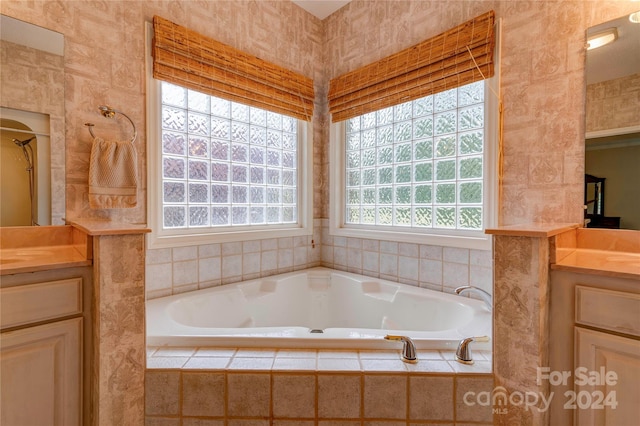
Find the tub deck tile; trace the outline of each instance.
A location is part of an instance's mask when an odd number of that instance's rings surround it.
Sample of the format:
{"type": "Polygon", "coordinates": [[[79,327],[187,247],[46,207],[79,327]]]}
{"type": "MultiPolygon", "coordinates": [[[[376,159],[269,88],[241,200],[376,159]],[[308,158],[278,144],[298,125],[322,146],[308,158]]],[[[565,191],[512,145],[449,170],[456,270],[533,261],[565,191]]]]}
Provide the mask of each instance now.
{"type": "Polygon", "coordinates": [[[455,361],[455,352],[450,350],[417,350],[418,363],[414,364],[406,363],[401,360],[399,350],[303,350],[282,349],[226,348],[195,347],[191,348],[169,348],[147,347],[147,369],[158,369],[211,370],[278,372],[298,372],[377,373],[466,374],[486,374],[492,372],[492,356],[491,351],[478,350],[473,352],[475,361],[474,365],[465,365],[455,361]]]}
{"type": "Polygon", "coordinates": [[[229,357],[193,357],[181,368],[186,369],[216,370],[221,370],[226,369],[232,359],[229,357]]]}
{"type": "Polygon", "coordinates": [[[265,371],[270,371],[272,368],[274,362],[274,358],[247,358],[235,356],[229,365],[229,369],[236,370],[242,370],[265,371]]]}
{"type": "Polygon", "coordinates": [[[230,357],[234,356],[236,352],[236,348],[230,348],[226,349],[222,348],[198,348],[193,356],[198,357],[230,357]]]}
{"type": "Polygon", "coordinates": [[[305,371],[316,371],[316,357],[313,358],[276,358],[273,365],[272,370],[282,370],[305,371]]]}
{"type": "Polygon", "coordinates": [[[189,361],[189,357],[166,357],[154,356],[147,359],[147,368],[152,369],[180,369],[189,361]]]}
{"type": "Polygon", "coordinates": [[[324,358],[320,358],[318,361],[318,371],[325,372],[333,371],[348,372],[350,371],[355,372],[361,372],[361,365],[357,359],[324,358]]]}

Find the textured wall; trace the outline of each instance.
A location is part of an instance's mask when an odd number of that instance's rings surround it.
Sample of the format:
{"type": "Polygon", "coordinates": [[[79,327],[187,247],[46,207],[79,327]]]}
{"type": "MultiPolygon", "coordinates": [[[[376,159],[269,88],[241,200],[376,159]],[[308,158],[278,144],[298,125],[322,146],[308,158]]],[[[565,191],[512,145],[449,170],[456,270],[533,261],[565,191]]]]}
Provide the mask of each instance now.
{"type": "Polygon", "coordinates": [[[326,95],[328,79],[405,48],[493,8],[503,20],[501,68],[504,105],[504,172],[500,220],[503,225],[533,221],[579,222],[582,217],[584,157],[584,44],[586,27],[623,15],[637,8],[632,2],[596,2],[480,1],[458,2],[432,1],[354,1],[322,22],[290,3],[283,1],[182,1],[150,2],[100,1],[96,2],[48,1],[8,1],[1,3],[1,12],[65,34],[65,95],[67,163],[67,218],[97,217],[137,223],[146,221],[146,141],[145,134],[144,21],[158,14],[236,47],[314,78],[316,82],[317,98],[314,122],[314,160],[316,167],[314,199],[314,218],[328,218],[328,129],[326,95]],[[107,122],[96,111],[96,106],[104,103],[124,109],[140,128],[138,146],[141,185],[138,208],[117,210],[89,210],[87,196],[87,180],[90,137],[83,123],[95,121],[97,134],[116,137],[129,131],[127,124],[107,122]]]}
{"type": "Polygon", "coordinates": [[[602,82],[588,85],[586,91],[586,131],[590,132],[611,129],[621,128],[640,125],[640,89],[640,72],[632,75],[602,82]]]}
{"type": "Polygon", "coordinates": [[[580,221],[582,214],[582,195],[584,112],[584,44],[586,28],[620,16],[638,8],[633,2],[599,1],[590,2],[486,1],[451,2],[439,1],[354,1],[322,22],[290,3],[283,1],[178,1],[156,2],[99,1],[95,2],[53,1],[8,1],[0,5],[3,13],[65,34],[66,83],[65,92],[67,163],[67,218],[99,217],[132,222],[146,221],[145,112],[144,48],[144,21],[159,14],[226,43],[314,78],[317,90],[317,110],[314,123],[315,161],[323,173],[316,176],[315,217],[327,217],[327,158],[328,137],[325,95],[328,79],[393,53],[445,30],[492,8],[503,18],[502,83],[505,111],[503,200],[500,213],[501,223],[505,225],[530,221],[580,221]],[[121,108],[130,115],[139,128],[140,203],[135,209],[109,211],[88,209],[87,180],[90,137],[84,125],[86,121],[96,122],[96,133],[117,136],[128,131],[125,122],[120,127],[103,119],[96,111],[97,105],[106,103],[121,108]]]}
{"type": "MultiPolygon", "coordinates": [[[[322,23],[289,1],[18,1],[7,0],[0,3],[0,11],[4,14],[63,33],[65,37],[65,65],[66,79],[64,89],[66,124],[64,134],[68,151],[66,176],[67,194],[67,219],[88,218],[102,218],[134,223],[146,223],[146,145],[153,142],[146,140],[145,108],[145,39],[144,22],[149,20],[156,14],[250,53],[315,79],[317,86],[322,80],[322,23]],[[106,120],[97,113],[97,105],[108,104],[130,116],[138,128],[137,142],[140,184],[138,207],[131,209],[109,210],[90,210],[88,203],[88,162],[92,139],[83,123],[95,122],[95,134],[105,137],[126,137],[130,131],[127,122],[115,123],[106,120]]],[[[315,124],[315,140],[321,141],[322,126],[315,124]]],[[[318,165],[321,151],[316,144],[317,155],[318,165]]],[[[317,194],[316,205],[322,205],[317,194]]],[[[318,86],[318,99],[323,90],[318,86]]]]}
{"type": "MultiPolygon", "coordinates": [[[[456,2],[434,1],[354,1],[326,20],[325,62],[329,79],[399,51],[491,9],[503,20],[501,67],[501,88],[504,104],[504,174],[499,224],[506,225],[535,221],[550,222],[579,222],[582,216],[584,159],[584,91],[585,31],[590,26],[601,23],[638,9],[638,5],[631,2],[599,1],[590,2],[564,1],[462,1],[456,2]]],[[[323,165],[326,174],[329,164],[325,161],[323,165]]],[[[328,210],[325,204],[323,212],[326,217],[328,210]]]]}

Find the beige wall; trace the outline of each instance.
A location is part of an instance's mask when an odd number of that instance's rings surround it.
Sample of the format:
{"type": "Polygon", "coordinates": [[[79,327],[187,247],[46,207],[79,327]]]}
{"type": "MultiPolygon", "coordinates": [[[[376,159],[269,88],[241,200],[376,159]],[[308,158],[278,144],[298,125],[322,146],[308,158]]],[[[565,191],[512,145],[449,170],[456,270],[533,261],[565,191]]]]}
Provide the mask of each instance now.
{"type": "MultiPolygon", "coordinates": [[[[290,2],[276,1],[249,2],[245,1],[109,1],[97,2],[75,1],[8,1],[0,3],[0,11],[4,14],[63,33],[65,37],[65,89],[67,164],[66,178],[67,190],[67,218],[107,218],[117,221],[146,223],[146,144],[145,105],[145,57],[144,22],[149,20],[156,14],[250,53],[313,78],[318,85],[321,80],[321,53],[322,32],[321,22],[290,2]],[[115,138],[119,132],[129,132],[128,128],[119,129],[98,114],[97,105],[107,104],[126,113],[135,122],[139,132],[137,144],[140,180],[139,202],[137,208],[116,210],[90,210],[88,203],[88,165],[91,139],[84,122],[94,122],[97,135],[112,133],[115,138]]],[[[316,133],[321,127],[316,123],[316,133]]],[[[316,206],[321,204],[316,196],[316,206]]],[[[318,133],[315,140],[321,140],[318,133]]]]}
{"type": "Polygon", "coordinates": [[[632,75],[588,85],[586,92],[586,132],[615,129],[640,125],[640,91],[640,72],[632,75]]]}
{"type": "Polygon", "coordinates": [[[640,187],[638,183],[640,179],[640,145],[624,147],[586,151],[586,173],[599,177],[605,177],[604,212],[606,216],[621,216],[621,228],[640,230],[640,187]]]}
{"type": "Polygon", "coordinates": [[[65,34],[66,81],[65,86],[67,165],[67,218],[100,217],[133,222],[146,222],[145,117],[144,46],[143,22],[158,14],[229,44],[315,78],[318,98],[314,134],[316,142],[315,164],[322,165],[323,176],[316,176],[315,217],[327,217],[326,151],[320,151],[320,140],[326,149],[328,138],[325,101],[320,101],[326,91],[327,79],[407,47],[492,8],[503,21],[502,84],[505,111],[503,196],[500,218],[504,225],[529,221],[580,221],[582,200],[584,112],[584,40],[587,27],[618,17],[638,8],[633,2],[600,1],[596,2],[480,1],[475,2],[415,1],[354,1],[322,23],[294,5],[283,1],[134,2],[26,1],[4,0],[0,6],[3,13],[65,34]],[[97,105],[107,103],[130,114],[140,131],[139,154],[141,189],[137,208],[122,210],[89,210],[87,197],[87,180],[90,137],[84,124],[87,120],[96,122],[96,131],[112,131],[95,110],[97,105]]]}
{"type": "Polygon", "coordinates": [[[582,217],[584,154],[584,92],[585,32],[588,27],[620,16],[637,8],[637,4],[626,2],[587,2],[565,1],[555,2],[521,1],[434,2],[422,1],[355,1],[326,20],[326,50],[325,55],[328,77],[334,77],[414,44],[491,9],[503,20],[501,68],[501,89],[504,101],[504,173],[500,214],[500,225],[508,225],[532,221],[579,222],[582,217]]]}

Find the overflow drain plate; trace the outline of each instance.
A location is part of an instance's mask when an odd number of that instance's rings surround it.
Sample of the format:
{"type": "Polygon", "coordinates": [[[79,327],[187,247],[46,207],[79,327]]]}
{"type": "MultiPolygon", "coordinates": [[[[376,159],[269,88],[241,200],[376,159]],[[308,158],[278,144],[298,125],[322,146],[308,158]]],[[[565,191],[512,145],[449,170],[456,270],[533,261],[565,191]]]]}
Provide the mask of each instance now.
{"type": "Polygon", "coordinates": [[[321,329],[312,329],[308,332],[313,333],[322,333],[325,332],[321,329]]]}

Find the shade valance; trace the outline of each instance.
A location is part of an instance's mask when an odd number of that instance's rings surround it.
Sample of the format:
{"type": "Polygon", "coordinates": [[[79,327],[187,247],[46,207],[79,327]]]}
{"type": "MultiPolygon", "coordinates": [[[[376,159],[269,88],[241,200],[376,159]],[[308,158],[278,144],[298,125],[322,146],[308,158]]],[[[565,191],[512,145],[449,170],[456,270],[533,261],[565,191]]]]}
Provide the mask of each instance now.
{"type": "Polygon", "coordinates": [[[493,60],[495,43],[494,25],[495,17],[494,11],[489,11],[454,28],[390,56],[331,80],[329,91],[329,108],[334,122],[340,121],[408,101],[491,77],[494,72],[493,60]]]}
{"type": "Polygon", "coordinates": [[[158,16],[154,16],[153,21],[154,34],[153,47],[153,77],[162,80],[215,96],[310,121],[313,113],[314,91],[313,80],[309,78],[236,49],[158,16]]]}

